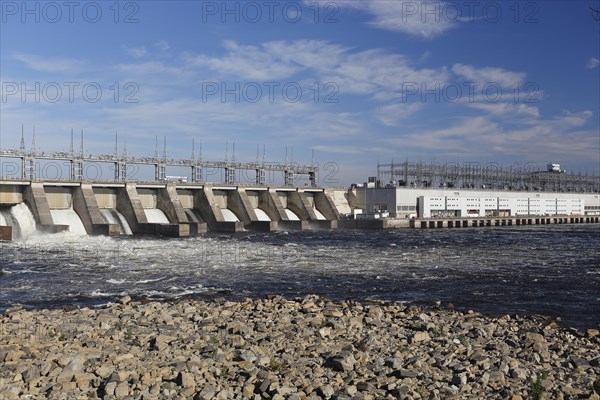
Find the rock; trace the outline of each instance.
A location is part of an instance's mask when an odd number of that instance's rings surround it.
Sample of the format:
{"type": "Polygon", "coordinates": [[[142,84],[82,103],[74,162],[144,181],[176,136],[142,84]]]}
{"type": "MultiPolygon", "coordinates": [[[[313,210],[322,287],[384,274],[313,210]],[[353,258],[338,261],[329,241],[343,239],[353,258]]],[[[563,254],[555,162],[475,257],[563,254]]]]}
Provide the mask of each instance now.
{"type": "Polygon", "coordinates": [[[99,367],[95,370],[95,374],[101,378],[105,379],[106,378],[112,374],[114,370],[114,366],[107,364],[103,364],[103,365],[99,367]]]}
{"type": "Polygon", "coordinates": [[[418,343],[426,343],[430,341],[431,339],[428,333],[426,332],[418,332],[414,334],[411,340],[411,343],[415,344],[418,343]]]}
{"type": "Polygon", "coordinates": [[[195,387],[195,382],[194,375],[190,373],[186,372],[181,372],[179,377],[180,385],[185,388],[191,388],[195,387]]]}
{"type": "Polygon", "coordinates": [[[538,343],[544,341],[544,337],[541,334],[528,332],[525,335],[525,342],[529,345],[527,346],[531,346],[535,343],[538,343]]]}
{"type": "Polygon", "coordinates": [[[106,384],[104,390],[106,395],[110,396],[114,396],[116,387],[117,387],[117,383],[115,382],[110,382],[106,384]]]}
{"type": "Polygon", "coordinates": [[[0,387],[0,399],[9,400],[17,400],[21,397],[19,395],[20,391],[18,388],[13,386],[14,387],[0,387]]]}
{"type": "Polygon", "coordinates": [[[217,393],[217,389],[211,385],[207,385],[198,393],[196,397],[199,399],[204,400],[209,400],[213,399],[216,395],[217,393]]]}
{"type": "Polygon", "coordinates": [[[354,365],[356,361],[352,353],[348,351],[343,351],[338,354],[330,358],[327,363],[331,368],[337,371],[346,372],[350,371],[354,369],[354,365]]]}
{"type": "Polygon", "coordinates": [[[115,391],[115,396],[119,399],[123,398],[129,394],[129,388],[127,383],[125,382],[121,382],[116,386],[115,391]]]}
{"type": "Polygon", "coordinates": [[[12,350],[7,352],[5,358],[4,357],[4,362],[15,362],[20,360],[22,356],[26,355],[23,351],[19,350],[12,350]]]}
{"type": "Polygon", "coordinates": [[[131,300],[131,297],[129,296],[124,296],[119,299],[119,303],[125,305],[129,304],[131,300]]]}
{"type": "Polygon", "coordinates": [[[319,330],[319,334],[322,339],[323,337],[323,339],[331,336],[331,328],[329,327],[324,327],[320,329],[319,330]]]}
{"type": "Polygon", "coordinates": [[[33,366],[22,372],[22,378],[24,382],[29,382],[36,378],[40,377],[40,368],[36,366],[33,366]]]}
{"type": "Polygon", "coordinates": [[[243,352],[238,356],[237,360],[240,361],[254,362],[257,358],[257,356],[254,352],[250,350],[247,350],[243,352]]]}
{"type": "Polygon", "coordinates": [[[516,368],[511,371],[511,377],[517,379],[524,381],[527,379],[528,375],[526,370],[522,368],[516,368]]]}
{"type": "Polygon", "coordinates": [[[325,385],[320,387],[319,387],[318,391],[319,395],[326,399],[327,399],[331,398],[334,394],[335,392],[333,388],[329,385],[325,385]]]}
{"type": "Polygon", "coordinates": [[[254,394],[255,388],[255,386],[251,384],[247,384],[245,385],[244,385],[242,393],[244,397],[250,397],[254,394]]]}
{"type": "Polygon", "coordinates": [[[498,370],[492,370],[494,371],[489,371],[489,377],[488,386],[489,386],[496,390],[499,390],[505,386],[506,382],[504,373],[498,370]]]}
{"type": "Polygon", "coordinates": [[[349,385],[351,386],[347,386],[346,389],[345,388],[347,394],[352,397],[352,396],[356,395],[356,394],[358,391],[357,387],[353,385],[349,385]]]}
{"type": "Polygon", "coordinates": [[[460,388],[462,386],[467,384],[467,374],[465,373],[454,373],[451,382],[451,384],[456,386],[460,388]]]}
{"type": "Polygon", "coordinates": [[[79,372],[83,371],[83,363],[79,357],[75,357],[73,360],[68,363],[58,376],[56,380],[58,382],[67,382],[72,380],[75,375],[79,372]]]}
{"type": "Polygon", "coordinates": [[[549,326],[547,318],[519,316],[497,318],[439,308],[432,310],[392,303],[335,302],[308,295],[304,300],[289,300],[279,296],[270,296],[270,300],[263,299],[156,302],[123,302],[96,309],[18,311],[0,316],[0,399],[20,398],[95,399],[101,395],[106,399],[158,399],[163,398],[309,400],[321,398],[343,399],[486,399],[492,397],[515,400],[528,398],[532,385],[537,381],[547,399],[596,398],[598,368],[600,364],[599,336],[585,331],[549,326]],[[22,333],[24,327],[31,327],[30,332],[22,333]]]}
{"type": "Polygon", "coordinates": [[[588,360],[582,357],[575,356],[571,355],[569,358],[569,360],[574,366],[584,368],[590,367],[590,364],[588,360]]]}

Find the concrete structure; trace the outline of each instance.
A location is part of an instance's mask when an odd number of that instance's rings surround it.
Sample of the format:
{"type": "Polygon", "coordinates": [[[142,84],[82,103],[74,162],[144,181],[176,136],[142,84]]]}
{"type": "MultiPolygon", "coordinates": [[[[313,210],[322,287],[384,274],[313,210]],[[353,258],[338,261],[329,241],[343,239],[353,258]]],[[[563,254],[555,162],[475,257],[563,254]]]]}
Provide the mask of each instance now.
{"type": "Polygon", "coordinates": [[[410,227],[417,229],[448,228],[485,227],[512,226],[537,225],[566,224],[600,223],[600,216],[558,216],[550,217],[538,216],[536,217],[528,216],[526,217],[491,217],[475,218],[429,219],[416,219],[410,220],[410,227]]]}
{"type": "Polygon", "coordinates": [[[407,162],[401,162],[381,164],[377,164],[377,177],[368,178],[373,187],[432,188],[481,189],[494,190],[557,192],[600,193],[600,176],[592,174],[571,173],[561,169],[559,164],[538,165],[534,163],[514,164],[504,166],[493,162],[486,163],[472,162],[461,163],[445,162],[407,162]]]}
{"type": "MultiPolygon", "coordinates": [[[[22,202],[26,204],[34,216],[37,228],[50,231],[69,230],[69,226],[57,224],[53,215],[60,211],[68,212],[70,217],[80,220],[88,235],[120,235],[124,230],[123,223],[134,234],[153,234],[177,237],[192,236],[209,231],[228,232],[238,232],[244,230],[270,231],[280,229],[336,229],[339,218],[339,214],[330,194],[321,188],[257,187],[166,182],[157,183],[113,182],[52,182],[0,181],[0,208],[6,209],[22,202]],[[119,218],[107,218],[114,215],[119,218]]],[[[2,238],[11,237],[10,227],[2,227],[0,234],[2,238]]]]}
{"type": "Polygon", "coordinates": [[[600,215],[600,193],[573,193],[502,191],[462,189],[377,188],[371,188],[361,187],[353,190],[356,196],[355,207],[364,209],[366,213],[372,213],[388,209],[390,217],[403,218],[414,216],[421,218],[479,217],[492,216],[504,217],[526,215],[591,215],[600,215]]]}

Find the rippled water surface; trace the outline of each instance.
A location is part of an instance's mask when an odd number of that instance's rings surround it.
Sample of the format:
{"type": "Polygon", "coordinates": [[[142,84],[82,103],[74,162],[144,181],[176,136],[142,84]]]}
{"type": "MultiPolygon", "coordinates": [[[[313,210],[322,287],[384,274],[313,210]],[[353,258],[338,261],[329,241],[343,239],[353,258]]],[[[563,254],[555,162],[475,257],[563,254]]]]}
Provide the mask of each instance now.
{"type": "Polygon", "coordinates": [[[184,239],[165,239],[149,237],[88,237],[67,233],[31,236],[26,242],[0,243],[0,311],[17,302],[34,308],[103,304],[126,294],[136,297],[164,298],[221,296],[233,298],[281,294],[291,297],[314,293],[335,299],[376,299],[428,303],[434,301],[451,302],[460,309],[471,309],[490,314],[518,313],[541,314],[559,317],[568,325],[591,326],[600,322],[600,227],[592,225],[570,225],[503,228],[472,228],[461,230],[328,231],[261,233],[247,233],[236,235],[213,235],[184,239]]]}

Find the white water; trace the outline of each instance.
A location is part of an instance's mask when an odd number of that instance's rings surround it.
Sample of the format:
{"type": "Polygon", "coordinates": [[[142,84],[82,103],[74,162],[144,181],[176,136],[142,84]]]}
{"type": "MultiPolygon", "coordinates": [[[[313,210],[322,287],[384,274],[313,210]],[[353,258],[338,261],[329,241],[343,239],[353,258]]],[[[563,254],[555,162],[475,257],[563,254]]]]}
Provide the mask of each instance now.
{"type": "Polygon", "coordinates": [[[203,219],[201,217],[198,213],[198,212],[192,209],[185,209],[186,214],[189,222],[202,223],[203,223],[203,219]]]}
{"type": "Polygon", "coordinates": [[[36,231],[36,225],[35,220],[31,212],[25,203],[21,203],[0,212],[0,224],[6,226],[11,226],[14,231],[12,236],[21,239],[26,239],[36,231]]]}
{"type": "Polygon", "coordinates": [[[325,216],[318,210],[315,207],[313,210],[318,220],[326,220],[325,216]]]}
{"type": "Polygon", "coordinates": [[[297,221],[301,220],[299,218],[294,212],[287,208],[285,208],[285,211],[287,216],[289,220],[297,221]]]}
{"type": "Polygon", "coordinates": [[[133,235],[130,227],[124,216],[116,209],[99,209],[102,215],[105,222],[111,224],[118,224],[120,228],[120,234],[133,235]]]}
{"type": "Polygon", "coordinates": [[[269,217],[262,209],[258,208],[254,208],[255,213],[257,217],[258,221],[271,221],[271,219],[269,217]]]}
{"type": "Polygon", "coordinates": [[[239,222],[239,220],[235,214],[230,210],[226,208],[222,208],[221,211],[225,221],[228,222],[239,222]]]}
{"type": "Polygon", "coordinates": [[[168,224],[170,223],[168,219],[162,210],[158,209],[144,209],[147,218],[149,223],[168,224]]]}
{"type": "Polygon", "coordinates": [[[69,231],[75,233],[83,235],[87,235],[85,228],[78,214],[72,209],[58,209],[54,210],[50,210],[50,211],[54,224],[59,225],[69,225],[69,231]]]}

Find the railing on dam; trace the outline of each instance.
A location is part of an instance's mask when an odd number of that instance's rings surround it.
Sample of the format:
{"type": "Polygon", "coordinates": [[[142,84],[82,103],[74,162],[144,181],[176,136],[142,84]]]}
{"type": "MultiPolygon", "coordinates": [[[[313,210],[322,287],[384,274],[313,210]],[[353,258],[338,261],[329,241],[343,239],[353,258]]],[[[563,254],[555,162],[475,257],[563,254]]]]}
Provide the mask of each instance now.
{"type": "MultiPolygon", "coordinates": [[[[281,172],[284,178],[284,186],[293,186],[298,178],[308,178],[310,186],[316,186],[318,166],[314,165],[302,165],[291,162],[278,163],[261,161],[253,162],[217,161],[205,161],[200,158],[178,159],[164,157],[139,157],[124,155],[97,155],[80,153],[52,152],[51,153],[10,149],[12,150],[0,150],[0,158],[20,158],[20,168],[18,175],[6,176],[3,170],[1,178],[7,180],[24,180],[33,181],[38,180],[36,164],[36,160],[66,161],[69,166],[69,181],[89,181],[94,179],[84,178],[84,163],[107,163],[113,165],[114,173],[114,181],[123,182],[132,180],[128,173],[128,166],[135,165],[146,165],[154,167],[154,181],[167,181],[171,179],[166,173],[166,167],[186,167],[191,169],[191,183],[203,183],[203,171],[221,171],[225,173],[223,183],[230,184],[236,183],[237,171],[252,171],[255,179],[251,184],[261,186],[266,186],[266,173],[281,172]]],[[[44,181],[53,180],[47,177],[43,177],[44,181]]],[[[66,181],[61,176],[60,181],[66,181]]]]}

